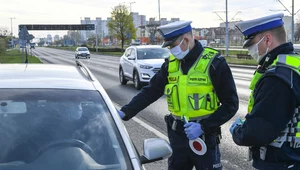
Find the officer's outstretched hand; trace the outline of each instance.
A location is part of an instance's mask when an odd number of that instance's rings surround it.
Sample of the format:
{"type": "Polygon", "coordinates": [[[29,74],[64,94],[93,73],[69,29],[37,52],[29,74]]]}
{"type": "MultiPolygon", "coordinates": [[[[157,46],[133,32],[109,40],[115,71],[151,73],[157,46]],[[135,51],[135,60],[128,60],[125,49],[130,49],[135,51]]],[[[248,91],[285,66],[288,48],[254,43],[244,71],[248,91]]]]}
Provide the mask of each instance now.
{"type": "Polygon", "coordinates": [[[201,127],[201,125],[202,124],[193,122],[189,122],[185,124],[184,123],[185,131],[185,132],[187,136],[190,140],[193,140],[197,138],[203,134],[204,133],[201,127]]]}
{"type": "Polygon", "coordinates": [[[123,119],[125,117],[125,113],[123,111],[116,109],[121,119],[123,119]]]}
{"type": "Polygon", "coordinates": [[[237,118],[235,122],[231,125],[230,129],[230,133],[232,134],[235,128],[242,125],[244,122],[241,118],[237,118]]]}

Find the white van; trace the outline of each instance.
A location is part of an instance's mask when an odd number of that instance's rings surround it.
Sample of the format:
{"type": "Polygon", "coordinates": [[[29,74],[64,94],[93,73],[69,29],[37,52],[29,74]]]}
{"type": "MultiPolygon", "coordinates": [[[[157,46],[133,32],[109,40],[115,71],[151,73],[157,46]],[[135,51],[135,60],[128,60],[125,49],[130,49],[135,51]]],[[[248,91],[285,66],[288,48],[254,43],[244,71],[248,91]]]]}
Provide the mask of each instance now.
{"type": "Polygon", "coordinates": [[[207,40],[198,40],[201,44],[203,47],[207,47],[208,43],[207,40]]]}

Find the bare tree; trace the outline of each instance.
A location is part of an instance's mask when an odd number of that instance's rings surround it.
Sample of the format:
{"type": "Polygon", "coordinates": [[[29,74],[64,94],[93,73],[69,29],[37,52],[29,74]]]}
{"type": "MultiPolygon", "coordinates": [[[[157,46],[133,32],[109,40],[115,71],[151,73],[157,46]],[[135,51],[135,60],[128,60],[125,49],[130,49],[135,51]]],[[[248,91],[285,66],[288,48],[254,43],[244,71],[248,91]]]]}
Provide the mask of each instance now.
{"type": "Polygon", "coordinates": [[[70,39],[74,41],[77,46],[78,42],[80,42],[81,38],[80,32],[78,31],[68,31],[68,36],[69,34],[70,39]]]}
{"type": "Polygon", "coordinates": [[[295,39],[293,40],[298,41],[300,40],[300,14],[298,14],[297,17],[298,18],[296,23],[295,24],[295,32],[294,36],[296,37],[294,37],[295,39]]]}
{"type": "Polygon", "coordinates": [[[111,34],[120,40],[121,40],[121,44],[122,50],[124,50],[124,46],[125,40],[135,39],[136,33],[136,31],[134,27],[133,20],[132,16],[129,13],[128,8],[124,5],[120,4],[120,5],[114,7],[112,10],[111,14],[112,20],[107,23],[107,25],[111,34]]]}
{"type": "Polygon", "coordinates": [[[6,27],[0,27],[0,36],[8,36],[10,33],[6,27]]]}
{"type": "Polygon", "coordinates": [[[155,37],[155,35],[157,31],[157,27],[161,26],[160,25],[159,21],[155,21],[154,19],[150,19],[148,24],[146,26],[147,31],[150,33],[150,40],[151,44],[154,44],[156,40],[155,37]]]}
{"type": "Polygon", "coordinates": [[[300,39],[300,22],[298,22],[296,23],[295,36],[295,41],[299,41],[300,39]]]}

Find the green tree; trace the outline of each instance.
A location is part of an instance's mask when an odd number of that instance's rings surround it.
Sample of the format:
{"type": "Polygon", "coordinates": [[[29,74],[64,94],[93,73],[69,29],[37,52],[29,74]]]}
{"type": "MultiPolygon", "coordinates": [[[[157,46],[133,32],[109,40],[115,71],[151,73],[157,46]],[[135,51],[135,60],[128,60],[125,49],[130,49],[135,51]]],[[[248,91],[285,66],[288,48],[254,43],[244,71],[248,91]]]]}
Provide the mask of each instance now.
{"type": "Polygon", "coordinates": [[[3,55],[5,53],[8,46],[8,38],[11,38],[11,36],[9,36],[8,29],[4,27],[0,27],[0,55],[3,55]]]}
{"type": "Polygon", "coordinates": [[[109,27],[109,32],[115,37],[120,40],[121,40],[121,47],[124,52],[124,44],[126,40],[129,41],[132,39],[135,39],[136,35],[136,29],[134,28],[133,19],[129,12],[127,7],[124,5],[120,4],[120,5],[114,7],[112,10],[111,14],[112,20],[107,23],[108,29],[109,27]]]}
{"type": "Polygon", "coordinates": [[[4,54],[5,53],[7,48],[6,49],[7,45],[7,42],[5,38],[0,37],[0,56],[4,54]]]}

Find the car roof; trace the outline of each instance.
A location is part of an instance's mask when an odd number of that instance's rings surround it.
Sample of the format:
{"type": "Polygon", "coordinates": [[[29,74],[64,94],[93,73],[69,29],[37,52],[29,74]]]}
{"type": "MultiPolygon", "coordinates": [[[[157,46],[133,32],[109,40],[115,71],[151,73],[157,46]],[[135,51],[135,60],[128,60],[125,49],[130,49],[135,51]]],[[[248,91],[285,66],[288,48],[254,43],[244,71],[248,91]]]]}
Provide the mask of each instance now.
{"type": "Polygon", "coordinates": [[[144,48],[162,48],[161,45],[142,45],[138,46],[130,46],[130,48],[135,48],[139,49],[144,48]]]}
{"type": "Polygon", "coordinates": [[[0,88],[49,88],[70,89],[95,90],[95,86],[86,73],[90,71],[83,71],[80,67],[73,65],[73,66],[50,64],[0,64],[0,78],[1,82],[0,84],[0,88]]]}

